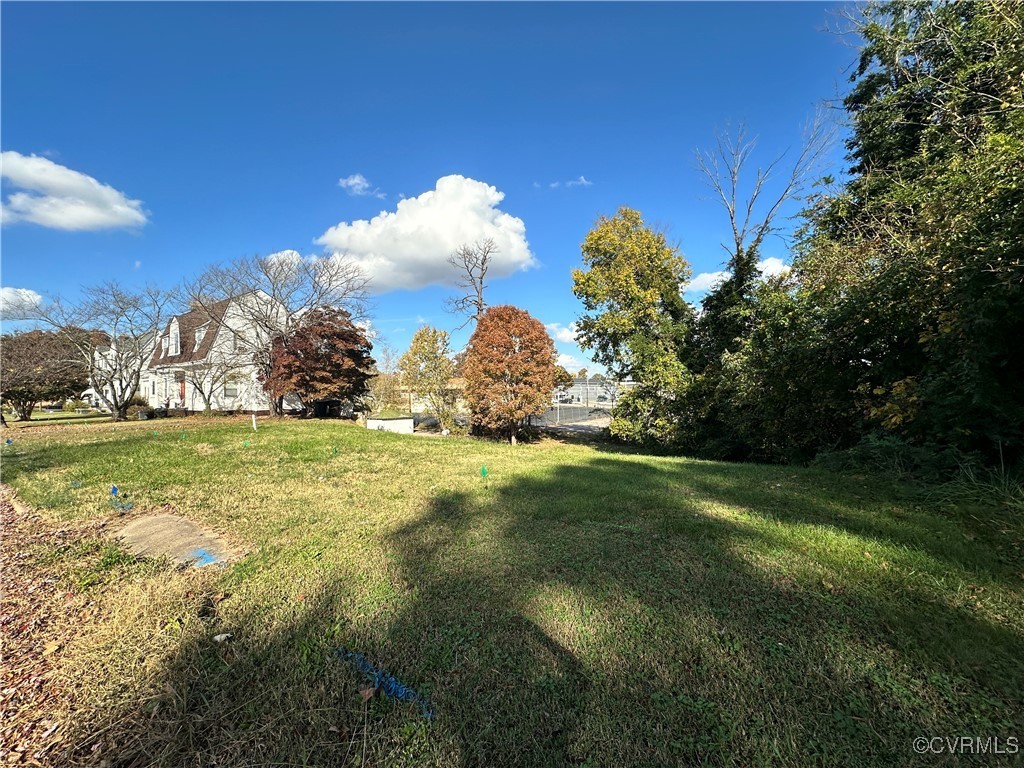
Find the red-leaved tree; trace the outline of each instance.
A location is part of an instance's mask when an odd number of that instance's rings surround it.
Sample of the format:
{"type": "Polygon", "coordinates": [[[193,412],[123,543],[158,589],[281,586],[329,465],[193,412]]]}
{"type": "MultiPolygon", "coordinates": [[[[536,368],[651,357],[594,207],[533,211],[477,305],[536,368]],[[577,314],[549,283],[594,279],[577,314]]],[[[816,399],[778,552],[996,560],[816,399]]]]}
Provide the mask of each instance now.
{"type": "Polygon", "coordinates": [[[506,435],[512,444],[529,417],[542,414],[549,404],[556,377],[556,357],[554,343],[541,322],[522,310],[508,305],[489,307],[482,315],[470,340],[465,365],[465,398],[471,410],[474,428],[506,435]]]}
{"type": "Polygon", "coordinates": [[[314,400],[328,399],[349,399],[356,401],[368,391],[368,381],[371,377],[375,362],[371,356],[372,345],[362,330],[355,326],[349,313],[341,309],[321,308],[306,312],[287,334],[276,337],[272,342],[270,375],[263,380],[264,386],[272,397],[279,400],[290,393],[296,395],[307,410],[314,400]]]}

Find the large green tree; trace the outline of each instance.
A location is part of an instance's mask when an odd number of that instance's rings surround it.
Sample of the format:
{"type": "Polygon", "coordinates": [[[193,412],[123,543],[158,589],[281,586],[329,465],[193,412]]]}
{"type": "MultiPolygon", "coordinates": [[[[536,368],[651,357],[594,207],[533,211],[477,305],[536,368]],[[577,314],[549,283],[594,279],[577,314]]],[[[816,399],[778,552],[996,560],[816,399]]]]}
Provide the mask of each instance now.
{"type": "Polygon", "coordinates": [[[1024,28],[1024,3],[997,0],[984,3],[893,2],[868,6],[860,29],[865,41],[852,89],[845,102],[854,129],[848,145],[853,177],[840,191],[816,200],[801,257],[797,261],[801,301],[823,317],[859,374],[848,397],[855,402],[872,428],[917,443],[981,453],[994,460],[1000,453],[1020,456],[1024,445],[1024,362],[1017,349],[1024,332],[1024,28]]]}
{"type": "Polygon", "coordinates": [[[688,264],[662,234],[646,226],[640,212],[623,207],[611,218],[601,217],[581,245],[585,270],[573,270],[573,290],[586,310],[577,323],[577,337],[582,348],[592,350],[595,360],[608,369],[615,378],[632,378],[637,385],[619,400],[613,411],[611,430],[617,437],[636,442],[679,443],[680,402],[692,378],[684,362],[686,340],[693,321],[693,308],[681,297],[681,286],[690,279],[688,264]]]}

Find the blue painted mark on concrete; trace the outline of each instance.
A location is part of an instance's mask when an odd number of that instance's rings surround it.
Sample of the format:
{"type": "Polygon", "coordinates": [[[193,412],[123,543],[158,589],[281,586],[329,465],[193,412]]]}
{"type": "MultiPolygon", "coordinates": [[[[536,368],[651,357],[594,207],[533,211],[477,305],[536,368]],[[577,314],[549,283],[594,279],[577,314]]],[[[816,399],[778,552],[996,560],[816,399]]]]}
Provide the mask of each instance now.
{"type": "Polygon", "coordinates": [[[218,558],[204,549],[194,549],[188,556],[196,561],[194,564],[198,567],[213,564],[218,562],[218,558]]]}

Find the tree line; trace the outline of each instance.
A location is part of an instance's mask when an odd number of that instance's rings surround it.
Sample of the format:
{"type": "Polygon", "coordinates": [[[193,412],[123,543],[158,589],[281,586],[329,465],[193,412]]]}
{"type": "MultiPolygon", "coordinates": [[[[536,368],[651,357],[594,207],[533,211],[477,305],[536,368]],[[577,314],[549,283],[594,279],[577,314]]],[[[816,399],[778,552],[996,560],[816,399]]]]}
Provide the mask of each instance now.
{"type": "Polygon", "coordinates": [[[852,130],[846,145],[850,174],[841,184],[826,176],[806,203],[789,273],[766,280],[757,270],[761,247],[781,200],[799,190],[822,147],[814,131],[778,200],[762,201],[763,218],[751,217],[769,170],[757,172],[751,195],[744,200],[736,191],[752,146],[741,135],[702,155],[700,166],[721,198],[732,227],[726,278],[695,307],[683,300],[679,287],[689,279],[689,267],[675,248],[628,207],[598,222],[582,245],[584,269],[574,272],[574,291],[586,308],[578,323],[581,341],[606,367],[639,383],[615,408],[612,433],[623,439],[714,458],[787,462],[862,456],[904,462],[928,471],[941,471],[971,459],[1004,466],[1020,463],[1024,450],[1024,168],[1024,4],[1014,0],[981,3],[901,2],[866,5],[858,29],[864,42],[843,107],[852,130]]]}
{"type": "MultiPolygon", "coordinates": [[[[86,289],[78,302],[56,299],[40,307],[34,318],[49,329],[5,335],[0,341],[3,364],[0,395],[26,421],[37,403],[69,398],[91,387],[117,421],[125,418],[153,353],[167,339],[160,337],[169,322],[185,308],[199,315],[207,334],[226,334],[220,352],[178,364],[209,410],[214,390],[240,373],[253,371],[266,392],[271,412],[281,416],[286,395],[297,397],[306,413],[317,400],[349,399],[359,411],[397,406],[402,385],[424,398],[443,429],[453,427],[457,393],[452,384],[457,375],[466,381],[462,394],[470,409],[471,425],[475,432],[500,435],[514,443],[531,418],[545,410],[557,381],[563,386],[569,376],[557,366],[554,344],[543,325],[523,310],[508,306],[487,307],[484,298],[488,265],[497,248],[490,239],[458,247],[449,260],[460,276],[455,285],[467,293],[448,302],[449,310],[476,324],[467,349],[453,356],[447,332],[426,326],[419,329],[399,362],[400,378],[394,376],[395,354],[384,346],[382,366],[372,357],[373,344],[366,331],[366,281],[361,272],[344,257],[304,258],[294,253],[247,257],[214,266],[171,292],[150,287],[132,291],[112,282],[86,289]]],[[[166,350],[173,361],[184,347],[166,350]]]]}

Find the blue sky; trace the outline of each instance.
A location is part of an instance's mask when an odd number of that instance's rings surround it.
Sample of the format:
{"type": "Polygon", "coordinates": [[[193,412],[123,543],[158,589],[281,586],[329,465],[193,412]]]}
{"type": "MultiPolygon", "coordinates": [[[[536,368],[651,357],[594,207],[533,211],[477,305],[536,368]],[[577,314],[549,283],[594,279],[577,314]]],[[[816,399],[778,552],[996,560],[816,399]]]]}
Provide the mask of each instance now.
{"type": "MultiPolygon", "coordinates": [[[[721,270],[728,222],[695,169],[694,152],[712,146],[716,129],[741,123],[758,136],[761,161],[799,146],[802,127],[818,105],[842,95],[856,52],[850,41],[825,30],[836,25],[838,5],[810,3],[633,4],[27,3],[2,4],[2,124],[3,173],[2,286],[73,298],[81,287],[109,279],[169,286],[215,262],[255,253],[354,251],[375,276],[373,325],[388,343],[403,350],[420,322],[452,330],[460,322],[443,311],[444,250],[460,239],[496,233],[504,254],[488,302],[518,304],[552,327],[568,365],[587,360],[565,331],[581,310],[571,291],[571,270],[580,265],[580,244],[598,216],[628,204],[668,231],[697,274],[721,270]]],[[[784,241],[769,241],[763,255],[789,260],[784,241]]],[[[837,171],[843,167],[841,146],[830,155],[837,171]]]]}

